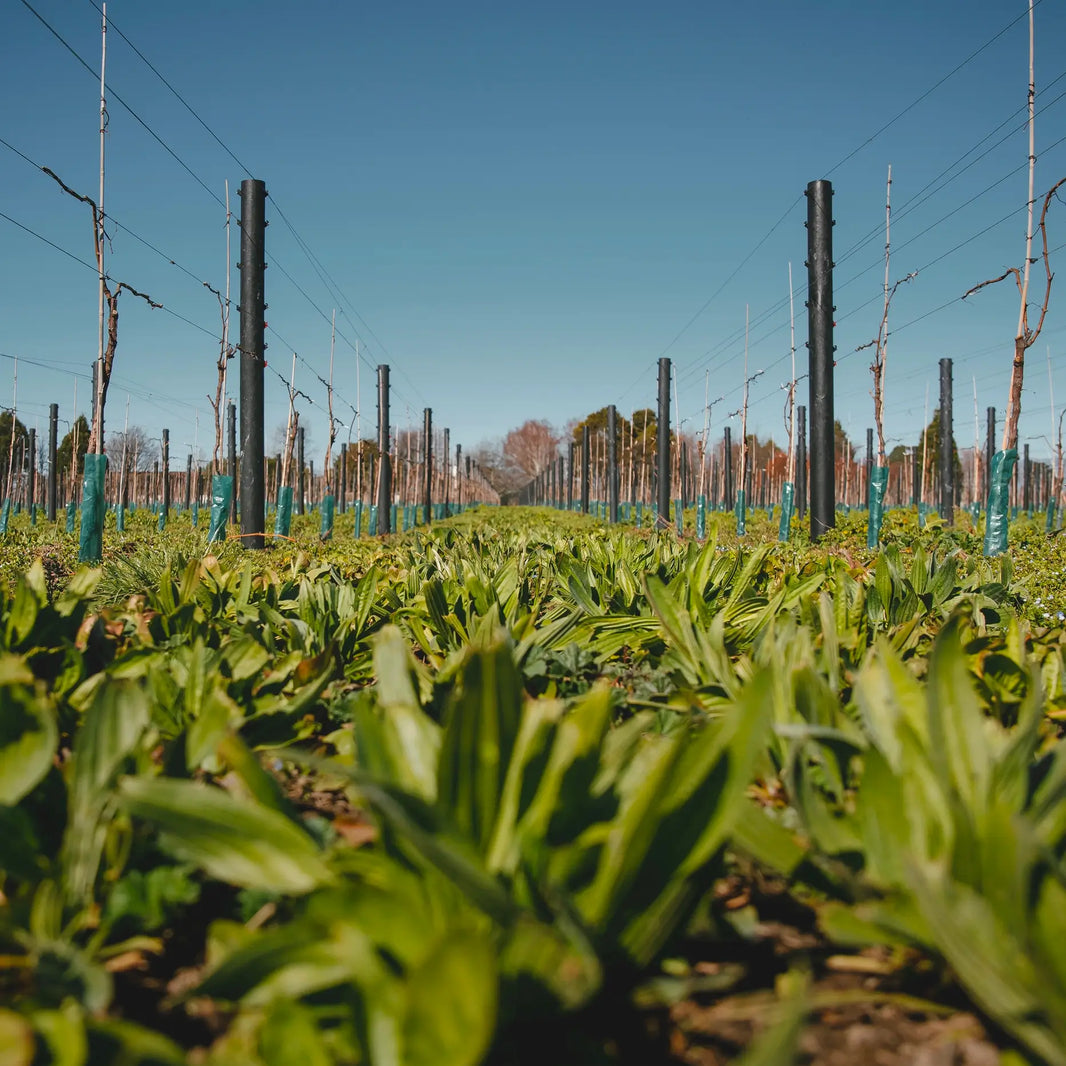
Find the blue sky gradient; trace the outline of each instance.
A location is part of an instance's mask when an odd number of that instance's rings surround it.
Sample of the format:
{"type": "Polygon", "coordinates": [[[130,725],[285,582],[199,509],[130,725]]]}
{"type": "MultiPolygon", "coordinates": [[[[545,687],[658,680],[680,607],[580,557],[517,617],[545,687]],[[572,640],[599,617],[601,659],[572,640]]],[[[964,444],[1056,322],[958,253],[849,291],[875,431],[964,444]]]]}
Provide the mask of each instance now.
{"type": "MultiPolygon", "coordinates": [[[[157,312],[124,295],[108,426],[120,429],[129,392],[131,424],[170,429],[175,464],[195,444],[209,451],[218,305],[199,281],[225,286],[223,184],[228,178],[235,213],[243,163],[268,184],[268,363],[287,378],[293,347],[301,355],[296,382],[319,406],[302,404],[315,455],[326,446],[325,391],[332,308],[337,307],[336,415],[349,424],[357,405],[368,436],[376,407],[371,368],[382,361],[393,366],[393,425],[418,425],[424,405],[468,449],[533,417],[563,425],[613,401],[623,413],[654,403],[657,357],[674,358],[684,430],[701,430],[708,388],[714,439],[741,401],[745,307],[751,306],[750,369],[766,371],[752,387],[751,427],[783,437],[782,405],[789,372],[788,263],[794,274],[798,374],[806,371],[804,186],[828,176],[836,189],[837,415],[860,445],[872,420],[868,342],[876,335],[881,309],[885,170],[893,164],[892,279],[919,271],[892,303],[885,427],[891,442],[913,443],[936,402],[938,358],[954,358],[957,441],[972,442],[975,380],[983,440],[985,406],[1004,411],[1019,297],[1010,281],[961,302],[966,289],[1023,261],[1028,27],[1025,2],[748,4],[592,2],[498,3],[136,3],[112,0],[107,13],[224,142],[231,157],[116,33],[108,35],[108,82],[206,186],[206,190],[115,100],[110,101],[106,211],[164,255],[115,228],[108,270],[167,306],[157,312]],[[283,219],[287,219],[341,292],[326,285],[283,219]],[[357,390],[355,344],[365,357],[357,390]]],[[[97,351],[95,274],[4,218],[0,222],[0,403],[9,404],[11,357],[19,356],[19,417],[43,430],[50,401],[69,422],[77,377],[79,411],[88,412],[88,368],[97,351]]],[[[9,0],[0,16],[4,42],[2,139],[82,192],[96,195],[98,84],[19,0],[9,0]]],[[[88,212],[10,149],[0,146],[4,214],[88,263],[93,256],[88,212]]],[[[1037,4],[1037,198],[1066,173],[1066,12],[1057,0],[1037,4]]],[[[1066,402],[1066,294],[1060,286],[1028,363],[1021,435],[1041,457],[1052,434],[1048,349],[1059,410],[1066,402]]],[[[33,0],[33,6],[94,69],[99,63],[99,15],[89,0],[33,0]]],[[[267,441],[286,416],[285,386],[267,373],[267,441]]],[[[1066,261],[1066,204],[1054,204],[1048,220],[1054,267],[1066,261]]],[[[1043,265],[1035,265],[1034,299],[1043,293],[1043,265]]]]}

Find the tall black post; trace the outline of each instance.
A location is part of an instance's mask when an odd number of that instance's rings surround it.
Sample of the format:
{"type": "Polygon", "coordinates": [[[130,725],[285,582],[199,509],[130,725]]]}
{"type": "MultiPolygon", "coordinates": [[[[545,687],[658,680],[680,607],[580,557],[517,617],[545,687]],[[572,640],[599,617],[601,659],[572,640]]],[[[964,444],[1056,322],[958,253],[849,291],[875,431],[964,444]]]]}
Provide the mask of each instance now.
{"type": "Polygon", "coordinates": [[[302,425],[297,428],[297,472],[296,513],[302,516],[305,512],[305,429],[302,425]]]}
{"type": "Polygon", "coordinates": [[[456,444],[456,468],[457,490],[457,506],[461,509],[463,501],[463,481],[462,458],[462,448],[461,444],[456,444]]]}
{"type": "Polygon", "coordinates": [[[566,506],[568,511],[573,509],[573,492],[574,470],[575,442],[571,439],[568,446],[566,487],[566,506]]]}
{"type": "Polygon", "coordinates": [[[806,516],[807,508],[807,440],[806,409],[805,405],[797,405],[795,488],[795,495],[796,511],[798,518],[802,520],[806,516]]]}
{"type": "Polygon", "coordinates": [[[608,406],[607,421],[608,479],[608,515],[610,523],[617,523],[619,518],[619,478],[617,461],[618,441],[616,406],[612,404],[608,406]]]}
{"type": "Polygon", "coordinates": [[[811,541],[815,541],[825,532],[835,526],[835,451],[833,373],[833,324],[832,187],[828,180],[821,179],[808,184],[806,191],[808,203],[808,299],[810,443],[810,486],[811,541]]]}
{"type": "Polygon", "coordinates": [[[36,428],[32,426],[29,430],[28,459],[28,490],[27,499],[28,509],[32,516],[36,503],[37,472],[36,455],[36,428]]]}
{"type": "Polygon", "coordinates": [[[952,359],[942,357],[939,362],[940,372],[940,413],[938,451],[940,482],[940,496],[939,507],[941,518],[944,522],[951,524],[954,520],[955,489],[952,388],[952,359]]]}
{"type": "Polygon", "coordinates": [[[227,405],[227,449],[228,453],[227,466],[229,476],[234,479],[234,490],[232,494],[231,511],[231,521],[236,523],[238,514],[237,508],[238,500],[237,468],[236,425],[236,404],[230,400],[227,405]]]}
{"type": "Polygon", "coordinates": [[[731,433],[731,428],[727,426],[724,430],[723,485],[723,504],[726,509],[732,510],[735,505],[731,433]]]}
{"type": "Polygon", "coordinates": [[[58,489],[57,455],[58,445],[58,404],[53,403],[50,405],[49,424],[48,467],[47,500],[47,517],[49,522],[54,522],[56,518],[58,489]]]}
{"type": "Polygon", "coordinates": [[[169,429],[165,428],[162,431],[162,449],[161,456],[162,478],[162,509],[165,516],[169,516],[170,496],[169,459],[169,429]]]}
{"type": "Polygon", "coordinates": [[[264,548],[265,502],[264,467],[264,389],[265,347],[264,334],[266,305],[264,299],[265,251],[265,184],[260,179],[245,179],[241,185],[241,195],[240,326],[240,516],[241,542],[246,548],[260,549],[264,548]]]}
{"type": "Polygon", "coordinates": [[[348,475],[347,465],[348,457],[348,446],[344,445],[341,450],[341,455],[339,465],[340,474],[339,478],[337,507],[340,514],[344,514],[346,510],[346,499],[348,475]]]}
{"type": "Polygon", "coordinates": [[[193,455],[190,453],[187,458],[187,472],[185,488],[184,508],[186,512],[190,511],[192,495],[193,455]]]}
{"type": "Polygon", "coordinates": [[[433,461],[432,436],[432,410],[427,407],[424,411],[423,446],[424,481],[423,496],[424,520],[426,525],[431,524],[432,510],[432,483],[433,461]]]}
{"type": "Polygon", "coordinates": [[[555,506],[559,509],[564,508],[564,501],[565,493],[563,488],[566,468],[566,459],[562,456],[558,456],[555,462],[556,472],[555,476],[556,496],[556,501],[555,506]]]}
{"type": "Polygon", "coordinates": [[[917,507],[920,501],[921,475],[921,449],[916,446],[913,453],[912,492],[912,506],[917,507]]]}
{"type": "Polygon", "coordinates": [[[391,506],[392,498],[389,409],[389,365],[381,364],[377,367],[378,377],[378,432],[379,472],[377,506],[377,530],[379,534],[391,532],[391,506]]]}
{"type": "Polygon", "coordinates": [[[671,362],[668,357],[661,357],[658,361],[657,457],[657,488],[658,528],[668,528],[670,517],[670,388],[671,362]]]}
{"type": "Polygon", "coordinates": [[[996,407],[988,407],[986,411],[987,428],[986,433],[986,442],[985,469],[986,473],[985,490],[985,497],[987,502],[993,457],[995,452],[996,418],[996,407]]]}
{"type": "Polygon", "coordinates": [[[590,448],[589,431],[587,423],[582,428],[581,453],[580,500],[581,513],[585,514],[589,513],[590,493],[590,448]]]}
{"type": "Polygon", "coordinates": [[[866,433],[865,477],[865,489],[868,502],[869,496],[871,476],[874,464],[874,430],[871,428],[867,428],[866,433]]]}
{"type": "Polygon", "coordinates": [[[444,480],[444,518],[448,517],[452,500],[452,484],[451,441],[452,431],[445,427],[444,434],[444,447],[441,453],[441,461],[444,465],[441,474],[444,480]]]}
{"type": "Polygon", "coordinates": [[[1024,480],[1023,485],[1023,507],[1027,512],[1032,505],[1033,498],[1031,486],[1032,478],[1032,466],[1030,460],[1030,445],[1026,442],[1023,446],[1023,459],[1022,468],[1024,480]]]}

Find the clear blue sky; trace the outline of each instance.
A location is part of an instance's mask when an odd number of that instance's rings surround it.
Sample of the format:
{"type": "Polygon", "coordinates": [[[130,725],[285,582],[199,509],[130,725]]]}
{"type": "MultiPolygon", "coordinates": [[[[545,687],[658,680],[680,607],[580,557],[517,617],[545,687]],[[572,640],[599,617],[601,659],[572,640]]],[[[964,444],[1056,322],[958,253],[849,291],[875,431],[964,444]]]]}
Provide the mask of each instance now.
{"type": "MultiPolygon", "coordinates": [[[[795,278],[798,373],[806,371],[804,186],[828,176],[836,188],[837,415],[858,441],[872,422],[868,352],[853,351],[876,334],[881,311],[885,170],[893,164],[892,279],[920,271],[892,303],[885,433],[910,444],[936,403],[938,357],[954,358],[957,440],[973,441],[973,396],[1003,413],[1019,297],[1010,281],[959,302],[967,288],[1023,261],[1028,33],[1024,1],[768,3],[647,2],[441,3],[110,2],[107,14],[268,189],[268,363],[288,377],[292,347],[300,353],[296,384],[325,408],[325,390],[311,373],[328,374],[330,312],[337,306],[336,415],[349,423],[357,400],[355,340],[365,354],[361,392],[364,435],[372,432],[375,404],[371,365],[393,366],[393,425],[419,423],[424,405],[468,448],[534,417],[560,424],[614,401],[623,413],[654,404],[657,356],[674,358],[685,431],[701,428],[708,370],[714,438],[741,401],[745,305],[751,305],[750,370],[766,369],[752,386],[751,427],[782,436],[783,383],[789,378],[788,262],[795,278]],[[344,297],[333,296],[273,207],[276,203],[344,297]]],[[[170,429],[176,466],[194,441],[207,453],[218,329],[218,306],[204,287],[117,228],[108,269],[208,332],[124,295],[108,426],[120,430],[129,391],[131,424],[170,429]]],[[[19,417],[43,428],[51,400],[69,420],[76,377],[79,411],[88,411],[88,366],[96,354],[96,285],[93,272],[0,218],[0,354],[19,357],[19,417]]],[[[19,0],[2,6],[4,112],[0,137],[80,190],[96,195],[98,84],[19,0]]],[[[195,275],[222,289],[225,280],[224,212],[214,198],[112,98],[107,155],[107,213],[195,275]]],[[[115,32],[109,33],[107,82],[217,197],[247,175],[115,32]]],[[[1054,0],[1037,4],[1037,197],[1066,172],[1066,10],[1054,0]]],[[[0,147],[4,213],[85,261],[93,257],[88,212],[10,150],[0,147]]],[[[1057,405],[1066,405],[1066,203],[1052,207],[1048,230],[1060,276],[1042,336],[1029,356],[1022,428],[1036,455],[1047,454],[1051,425],[1046,348],[1051,347],[1057,405]]],[[[98,71],[100,17],[89,0],[31,0],[39,13],[98,71]]],[[[267,372],[267,440],[286,415],[285,387],[267,372]]],[[[301,401],[317,459],[326,442],[325,414],[301,401]]],[[[10,404],[11,358],[0,359],[0,402],[10,404]]]]}

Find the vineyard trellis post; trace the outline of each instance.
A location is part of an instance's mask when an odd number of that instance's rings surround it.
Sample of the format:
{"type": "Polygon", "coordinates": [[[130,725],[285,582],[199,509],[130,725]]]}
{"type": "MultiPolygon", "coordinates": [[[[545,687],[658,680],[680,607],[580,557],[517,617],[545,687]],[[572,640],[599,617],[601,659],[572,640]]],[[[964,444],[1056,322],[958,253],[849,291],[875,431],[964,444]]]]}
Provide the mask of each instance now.
{"type": "Polygon", "coordinates": [[[442,464],[442,469],[441,473],[442,479],[443,513],[445,518],[449,516],[450,504],[450,429],[446,427],[443,431],[442,464]]]}
{"type": "Polygon", "coordinates": [[[191,510],[192,496],[193,460],[193,456],[190,452],[187,457],[187,466],[185,488],[184,509],[187,513],[191,510]]]}
{"type": "Polygon", "coordinates": [[[572,511],[573,507],[573,491],[574,467],[575,443],[571,440],[568,446],[566,486],[566,507],[567,511],[572,511]]]}
{"type": "Polygon", "coordinates": [[[810,464],[809,483],[811,524],[810,535],[813,542],[835,525],[835,451],[833,373],[833,322],[832,185],[827,179],[819,179],[808,184],[805,194],[807,199],[808,260],[808,319],[810,438],[810,464]]]}
{"type": "Polygon", "coordinates": [[[806,516],[807,510],[808,487],[807,460],[807,409],[805,405],[797,405],[796,430],[796,471],[795,475],[796,495],[796,513],[801,520],[806,516]]]}
{"type": "Polygon", "coordinates": [[[618,438],[617,415],[616,405],[612,404],[608,408],[607,426],[608,436],[607,444],[608,452],[608,491],[609,521],[616,524],[619,519],[619,475],[617,461],[618,438]]]}
{"type": "Polygon", "coordinates": [[[671,481],[670,460],[670,388],[671,360],[667,357],[661,357],[658,361],[657,457],[657,477],[656,492],[657,514],[657,529],[669,528],[670,506],[669,498],[671,481]]]}
{"type": "Polygon", "coordinates": [[[305,478],[305,427],[301,426],[297,430],[297,486],[296,514],[301,515],[305,514],[305,495],[306,491],[305,478]]]}
{"type": "Polygon", "coordinates": [[[939,510],[942,521],[952,525],[954,521],[955,488],[953,416],[952,379],[952,359],[942,357],[939,362],[940,378],[940,409],[938,451],[938,459],[940,486],[939,510]]]}
{"type": "Polygon", "coordinates": [[[377,523],[376,533],[381,534],[391,533],[392,478],[390,444],[389,393],[389,365],[379,364],[377,368],[378,382],[378,450],[377,523]]]}
{"type": "Polygon", "coordinates": [[[731,427],[724,427],[723,450],[723,510],[732,510],[735,504],[734,494],[731,427]]]}
{"type": "Polygon", "coordinates": [[[1029,446],[1027,442],[1021,448],[1021,508],[1028,515],[1033,506],[1033,467],[1029,460],[1029,446]]]}
{"type": "Polygon", "coordinates": [[[36,498],[37,478],[36,455],[36,427],[30,427],[28,431],[29,435],[28,452],[28,474],[27,501],[31,524],[36,524],[36,498]]]}
{"type": "MultiPolygon", "coordinates": [[[[234,402],[230,401],[227,406],[228,424],[227,428],[228,434],[228,467],[229,475],[233,480],[233,485],[237,485],[236,417],[236,406],[234,402]]],[[[237,493],[233,492],[231,502],[231,520],[236,523],[238,515],[238,500],[237,493]]]]}
{"type": "Polygon", "coordinates": [[[462,444],[456,444],[456,468],[457,490],[457,510],[461,512],[463,504],[463,481],[462,458],[462,444]]]}
{"type": "Polygon", "coordinates": [[[240,524],[242,543],[249,549],[262,549],[265,544],[264,428],[265,312],[264,290],[265,260],[265,183],[259,179],[245,179],[241,185],[241,218],[240,303],[238,308],[240,319],[240,419],[241,427],[240,472],[240,524]]]}
{"type": "Polygon", "coordinates": [[[424,485],[423,492],[424,521],[427,526],[431,524],[432,516],[432,488],[433,466],[432,431],[432,409],[427,407],[424,411],[423,442],[424,485]]]}
{"type": "Polygon", "coordinates": [[[581,469],[580,502],[581,514],[589,514],[590,492],[590,443],[588,422],[582,426],[581,450],[581,469]]]}
{"type": "Polygon", "coordinates": [[[48,476],[47,485],[47,517],[49,522],[54,522],[56,517],[58,498],[58,480],[57,463],[58,441],[58,403],[51,403],[49,410],[48,476]]]}
{"type": "Polygon", "coordinates": [[[161,467],[162,472],[161,493],[161,514],[164,524],[169,514],[170,501],[169,454],[169,429],[165,427],[162,432],[161,467]]]}

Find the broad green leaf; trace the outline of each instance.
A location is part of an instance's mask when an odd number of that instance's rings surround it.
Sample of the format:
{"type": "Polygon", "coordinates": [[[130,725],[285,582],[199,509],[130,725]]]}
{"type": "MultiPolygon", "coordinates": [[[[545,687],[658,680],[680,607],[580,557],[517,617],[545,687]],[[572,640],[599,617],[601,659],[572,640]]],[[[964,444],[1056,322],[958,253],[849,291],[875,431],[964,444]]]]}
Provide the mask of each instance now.
{"type": "Polygon", "coordinates": [[[488,848],[496,819],[512,752],[519,729],[523,696],[522,682],[509,644],[497,636],[487,648],[471,651],[462,670],[457,687],[449,702],[441,744],[437,791],[438,803],[451,817],[459,829],[483,852],[488,848]]]}
{"type": "Polygon", "coordinates": [[[20,1014],[5,1008],[0,1008],[0,1066],[31,1066],[35,1057],[35,1041],[33,1029],[28,1020],[20,1014]]]}
{"type": "Polygon", "coordinates": [[[420,965],[407,977],[407,1010],[402,1025],[404,1066],[477,1066],[487,1051],[495,1029],[497,1000],[496,950],[485,935],[457,930],[443,938],[420,965]]]}
{"type": "Polygon", "coordinates": [[[265,1066],[334,1066],[334,1061],[321,1037],[312,1010],[296,1002],[281,1001],[274,1005],[260,1029],[259,1036],[259,1053],[265,1066]]]}
{"type": "Polygon", "coordinates": [[[149,707],[143,689],[134,682],[105,679],[95,689],[74,743],[71,774],[68,784],[68,823],[63,845],[63,858],[66,871],[65,885],[70,899],[85,899],[90,895],[104,844],[114,781],[141,741],[149,722],[149,707]]]}
{"type": "Polygon", "coordinates": [[[165,778],[124,778],[119,787],[119,799],[131,814],[150,823],[165,834],[165,844],[174,855],[199,866],[214,879],[243,887],[300,894],[333,879],[311,838],[276,810],[235,800],[222,790],[196,782],[165,778]]]}
{"type": "Polygon", "coordinates": [[[54,708],[35,691],[32,673],[16,665],[19,660],[5,655],[5,662],[0,668],[4,676],[0,686],[0,805],[13,806],[36,786],[52,765],[57,750],[58,730],[54,708]]]}
{"type": "Polygon", "coordinates": [[[88,1045],[84,1019],[80,1010],[73,1000],[69,1000],[59,1008],[35,1011],[32,1016],[33,1027],[40,1036],[49,1053],[51,1066],[86,1066],[88,1055],[88,1045]]]}

